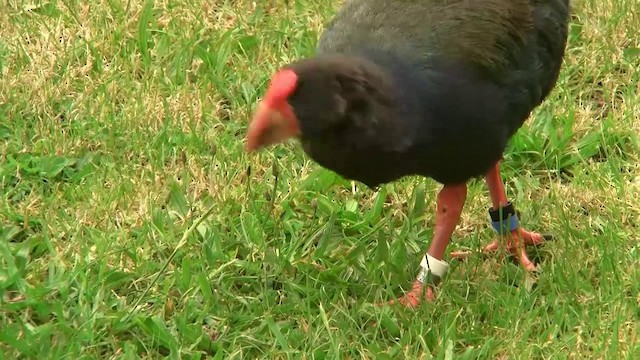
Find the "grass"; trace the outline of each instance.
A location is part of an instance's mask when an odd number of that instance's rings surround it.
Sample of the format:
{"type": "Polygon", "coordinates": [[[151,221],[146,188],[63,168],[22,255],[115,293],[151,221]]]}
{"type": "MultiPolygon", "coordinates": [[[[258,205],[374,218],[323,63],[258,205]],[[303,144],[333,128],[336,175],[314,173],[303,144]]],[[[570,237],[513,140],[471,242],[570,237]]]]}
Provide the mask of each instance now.
{"type": "MultiPolygon", "coordinates": [[[[0,356],[7,359],[47,358],[64,359],[204,358],[223,359],[297,358],[542,359],[634,359],[640,356],[640,172],[638,168],[640,121],[640,5],[634,0],[575,0],[567,58],[557,88],[510,144],[503,167],[509,196],[524,214],[522,220],[529,229],[555,234],[555,240],[540,249],[542,271],[535,284],[512,262],[477,257],[454,264],[436,301],[415,311],[370,305],[395,298],[409,287],[433,230],[434,199],[440,186],[431,180],[408,178],[375,190],[339,178],[310,161],[294,142],[256,156],[245,155],[242,142],[249,116],[272,71],[289,60],[312,54],[317,37],[339,2],[333,1],[254,1],[4,1],[0,11],[0,356]],[[197,222],[209,209],[210,217],[197,222]]],[[[465,212],[449,249],[478,248],[493,237],[487,218],[488,197],[483,182],[472,182],[465,212]]]]}

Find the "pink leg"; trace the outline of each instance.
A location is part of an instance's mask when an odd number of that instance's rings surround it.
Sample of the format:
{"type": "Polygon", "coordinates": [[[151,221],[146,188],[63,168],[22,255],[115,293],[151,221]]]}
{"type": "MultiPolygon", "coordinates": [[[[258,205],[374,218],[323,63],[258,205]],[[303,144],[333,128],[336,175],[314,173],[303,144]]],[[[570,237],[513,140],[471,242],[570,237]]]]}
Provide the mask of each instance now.
{"type": "MultiPolygon", "coordinates": [[[[510,232],[510,237],[507,241],[506,247],[512,254],[516,256],[523,267],[529,271],[535,270],[535,266],[526,253],[525,246],[530,246],[542,243],[547,238],[540,234],[524,230],[521,226],[516,230],[510,232]]],[[[495,163],[497,164],[486,174],[485,179],[491,198],[493,211],[508,204],[503,183],[500,172],[499,163],[495,163]]],[[[499,241],[495,240],[483,248],[483,252],[494,252],[498,250],[499,246],[499,241]]],[[[469,256],[469,252],[455,252],[450,255],[455,258],[463,258],[469,256]]]]}
{"type": "MultiPolygon", "coordinates": [[[[456,185],[445,185],[438,195],[437,200],[437,206],[436,221],[433,238],[427,253],[437,261],[442,259],[453,232],[458,222],[466,200],[467,190],[466,184],[458,184],[456,185]]],[[[412,289],[401,298],[397,300],[401,305],[414,308],[418,306],[423,298],[429,301],[434,300],[435,296],[433,287],[416,280],[413,284],[412,289]]],[[[395,301],[390,301],[391,305],[397,302],[395,301]]]]}

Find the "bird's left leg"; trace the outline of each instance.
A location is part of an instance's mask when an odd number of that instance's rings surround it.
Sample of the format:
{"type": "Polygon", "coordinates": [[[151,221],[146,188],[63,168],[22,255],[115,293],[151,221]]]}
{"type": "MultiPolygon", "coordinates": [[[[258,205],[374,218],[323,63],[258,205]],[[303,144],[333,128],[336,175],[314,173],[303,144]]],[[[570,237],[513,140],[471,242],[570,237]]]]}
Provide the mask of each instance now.
{"type": "MultiPolygon", "coordinates": [[[[497,162],[493,168],[486,174],[485,179],[490,195],[492,202],[492,209],[489,211],[494,229],[501,235],[510,232],[510,240],[506,242],[508,250],[516,256],[524,268],[528,271],[535,270],[536,267],[527,255],[525,247],[539,244],[545,241],[545,236],[524,230],[519,224],[518,217],[512,204],[507,201],[503,183],[500,172],[499,162],[497,162]]],[[[484,250],[489,252],[498,250],[499,246],[498,241],[494,240],[493,242],[486,246],[484,250]]]]}
{"type": "MultiPolygon", "coordinates": [[[[466,183],[453,185],[445,185],[439,193],[437,197],[437,209],[435,226],[433,239],[427,252],[423,258],[421,264],[421,270],[417,278],[414,282],[411,290],[398,300],[399,303],[405,306],[414,308],[418,306],[422,299],[425,298],[430,301],[435,300],[434,288],[440,283],[441,279],[447,272],[449,265],[442,260],[447,246],[450,241],[452,233],[457,225],[466,200],[467,190],[466,183]]],[[[396,301],[391,301],[392,305],[396,301]]]]}
{"type": "MultiPolygon", "coordinates": [[[[489,190],[492,206],[489,212],[493,227],[499,235],[501,237],[506,235],[507,239],[506,243],[506,247],[519,261],[522,266],[528,271],[535,270],[536,267],[529,258],[524,247],[529,246],[537,245],[552,237],[524,230],[519,224],[519,219],[514,207],[507,199],[500,173],[499,161],[491,168],[485,176],[485,181],[489,190]]],[[[495,240],[483,248],[483,252],[496,252],[500,246],[499,240],[495,240]]],[[[469,252],[451,252],[452,258],[463,258],[468,256],[469,252]]]]}

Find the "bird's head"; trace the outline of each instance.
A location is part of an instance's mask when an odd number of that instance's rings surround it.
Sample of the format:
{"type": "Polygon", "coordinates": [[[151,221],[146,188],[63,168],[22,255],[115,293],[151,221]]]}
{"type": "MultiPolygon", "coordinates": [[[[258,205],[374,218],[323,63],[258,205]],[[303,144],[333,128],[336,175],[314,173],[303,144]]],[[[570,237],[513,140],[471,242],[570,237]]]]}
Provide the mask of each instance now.
{"type": "Polygon", "coordinates": [[[374,72],[379,71],[371,64],[359,59],[334,56],[302,60],[284,67],[274,74],[263,98],[260,102],[248,129],[246,146],[248,151],[254,151],[270,145],[280,143],[292,138],[311,140],[330,133],[334,129],[342,128],[359,113],[368,112],[374,106],[369,106],[375,97],[372,92],[380,90],[371,82],[382,77],[374,72]]]}

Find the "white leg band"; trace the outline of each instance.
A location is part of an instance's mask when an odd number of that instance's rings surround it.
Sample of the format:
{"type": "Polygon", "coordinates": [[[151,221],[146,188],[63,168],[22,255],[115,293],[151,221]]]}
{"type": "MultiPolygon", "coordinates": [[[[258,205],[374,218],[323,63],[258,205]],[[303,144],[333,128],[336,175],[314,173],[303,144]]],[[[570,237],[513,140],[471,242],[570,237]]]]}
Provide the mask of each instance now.
{"type": "Polygon", "coordinates": [[[426,254],[423,258],[420,265],[422,269],[421,270],[417,278],[418,281],[424,284],[426,282],[430,283],[435,286],[439,285],[438,284],[447,272],[450,266],[445,262],[437,259],[433,257],[428,254],[426,254]]]}

